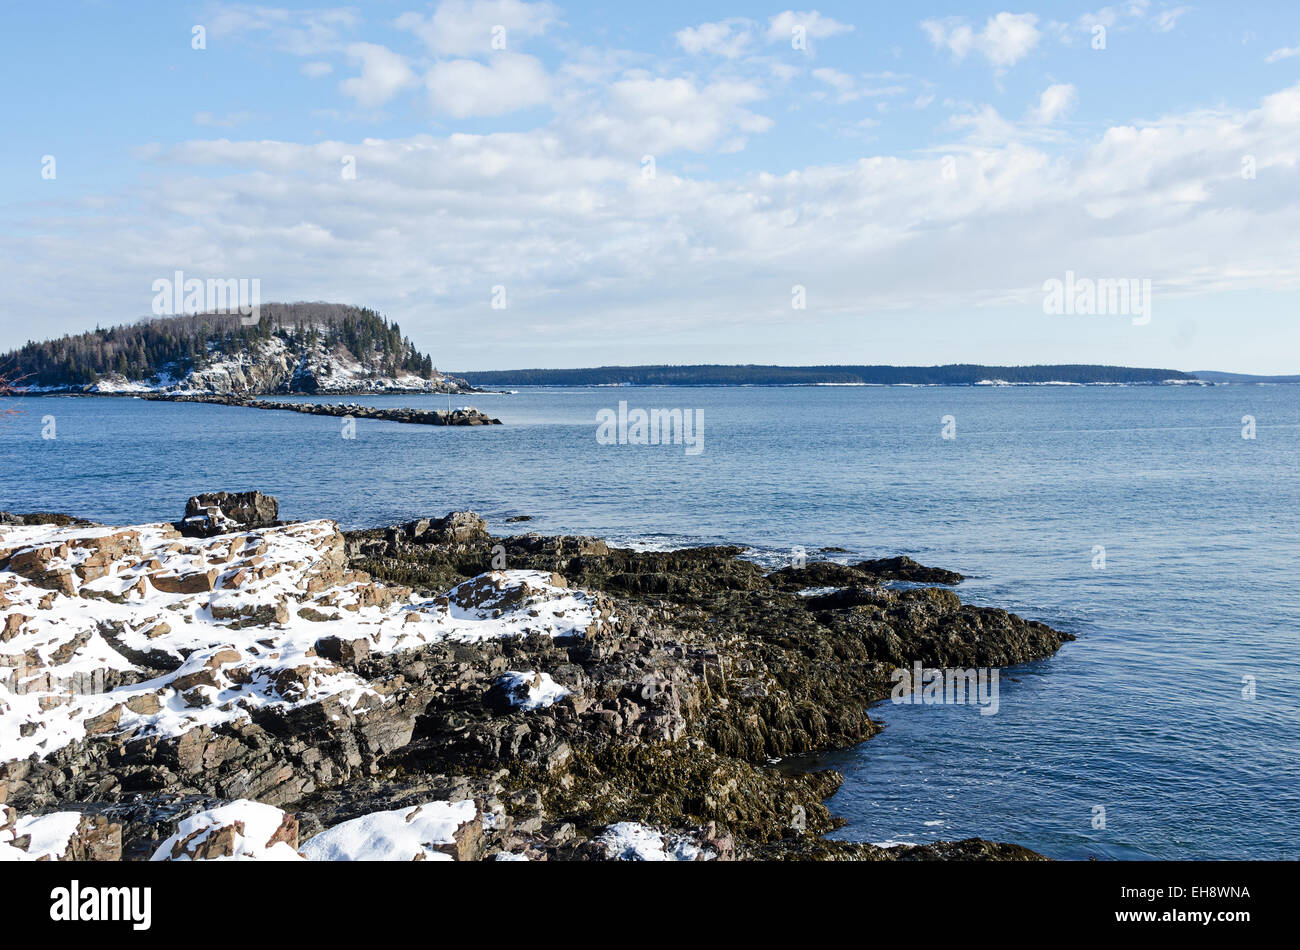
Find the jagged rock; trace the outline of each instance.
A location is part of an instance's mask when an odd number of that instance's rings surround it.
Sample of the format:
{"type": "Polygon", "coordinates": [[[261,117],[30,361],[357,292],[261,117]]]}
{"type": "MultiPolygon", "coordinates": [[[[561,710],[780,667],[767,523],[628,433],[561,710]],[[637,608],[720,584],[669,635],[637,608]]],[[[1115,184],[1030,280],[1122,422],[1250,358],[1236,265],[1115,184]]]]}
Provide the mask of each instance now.
{"type": "Polygon", "coordinates": [[[449,543],[479,540],[487,537],[487,522],[472,511],[456,511],[437,519],[421,519],[406,523],[400,526],[406,536],[420,543],[449,543]]]}
{"type": "Polygon", "coordinates": [[[176,525],[182,533],[190,536],[207,537],[233,530],[263,527],[275,524],[278,519],[278,499],[258,491],[232,493],[222,491],[194,496],[187,500],[184,519],[176,525]]]}
{"type": "Polygon", "coordinates": [[[216,568],[185,574],[175,574],[157,573],[149,575],[149,582],[159,591],[167,593],[188,594],[209,592],[213,590],[220,573],[216,568]]]}
{"type": "Polygon", "coordinates": [[[370,642],[364,638],[347,639],[336,636],[329,636],[317,640],[315,646],[317,654],[323,658],[336,662],[344,666],[350,666],[365,658],[369,653],[370,642]]]}
{"type": "MultiPolygon", "coordinates": [[[[420,854],[471,859],[506,852],[531,859],[608,858],[598,830],[621,822],[640,821],[671,848],[681,840],[718,858],[763,856],[913,860],[878,848],[812,844],[834,824],[824,801],[840,784],[836,772],[794,773],[768,768],[768,759],[853,744],[875,733],[868,705],[890,694],[892,669],[912,664],[977,666],[1019,663],[1048,655],[1070,637],[1003,611],[965,606],[951,590],[882,588],[883,573],[915,573],[915,561],[765,572],[731,547],[636,553],[591,538],[491,537],[476,514],[454,513],[394,528],[342,534],[329,522],[286,525],[201,543],[167,540],[149,526],[95,549],[74,536],[18,561],[32,575],[90,562],[107,572],[82,584],[111,599],[94,606],[111,618],[80,628],[55,627],[41,653],[0,656],[0,683],[20,675],[38,695],[43,714],[75,717],[90,728],[89,738],[0,762],[0,794],[28,810],[61,802],[87,803],[126,829],[123,847],[132,856],[147,854],[185,818],[239,798],[292,809],[315,836],[346,820],[423,801],[476,802],[480,821],[420,854]],[[135,666],[82,686],[60,685],[59,666],[106,648],[135,666]],[[557,686],[546,703],[512,703],[500,685],[511,671],[524,671],[528,694],[557,686]],[[178,591],[160,599],[134,582],[148,572],[178,591]],[[504,546],[509,570],[491,570],[496,544],[504,546]],[[805,586],[835,586],[836,592],[798,597],[805,586]],[[792,833],[789,817],[797,806],[807,825],[792,833]],[[98,694],[125,686],[121,703],[98,694]]],[[[0,569],[7,618],[58,607],[60,592],[32,593],[28,576],[0,569]]],[[[225,820],[182,853],[210,856],[240,849],[238,826],[225,820]]],[[[935,857],[982,856],[981,848],[962,845],[935,857]]],[[[45,734],[14,729],[15,742],[33,743],[45,734]]],[[[990,845],[989,857],[1015,857],[990,845]]]]}
{"type": "Polygon", "coordinates": [[[960,573],[943,569],[923,566],[907,556],[894,557],[859,562],[853,566],[858,570],[882,580],[899,580],[920,583],[935,583],[953,585],[960,583],[964,578],[960,573]]]}

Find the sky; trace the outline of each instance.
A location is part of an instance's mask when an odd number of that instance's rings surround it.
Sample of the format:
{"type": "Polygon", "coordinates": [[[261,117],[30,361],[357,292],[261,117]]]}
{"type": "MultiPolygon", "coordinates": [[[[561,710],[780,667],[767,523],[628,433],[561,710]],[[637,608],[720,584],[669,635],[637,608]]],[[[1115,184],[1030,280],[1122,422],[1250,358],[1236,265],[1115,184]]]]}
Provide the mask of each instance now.
{"type": "Polygon", "coordinates": [[[1290,2],[973,3],[821,2],[815,9],[669,0],[649,4],[456,0],[323,4],[7,2],[0,17],[0,281],[0,348],[151,316],[158,279],[258,280],[262,301],[327,300],[373,307],[395,321],[444,371],[662,363],[1098,363],[1275,374],[1300,372],[1300,5],[1290,2]],[[1068,277],[1151,289],[1146,312],[1049,312],[1047,287],[1068,277]]]}

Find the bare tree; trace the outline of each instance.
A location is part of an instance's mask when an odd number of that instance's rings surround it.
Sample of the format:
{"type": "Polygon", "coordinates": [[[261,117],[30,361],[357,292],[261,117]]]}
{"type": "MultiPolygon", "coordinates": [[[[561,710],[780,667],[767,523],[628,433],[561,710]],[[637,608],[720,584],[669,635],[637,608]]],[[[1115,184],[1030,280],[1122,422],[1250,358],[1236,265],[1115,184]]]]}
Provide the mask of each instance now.
{"type": "Polygon", "coordinates": [[[19,398],[23,395],[22,391],[16,388],[16,384],[22,381],[21,377],[17,378],[11,377],[7,372],[0,370],[0,422],[6,422],[22,411],[11,404],[12,400],[19,398]]]}

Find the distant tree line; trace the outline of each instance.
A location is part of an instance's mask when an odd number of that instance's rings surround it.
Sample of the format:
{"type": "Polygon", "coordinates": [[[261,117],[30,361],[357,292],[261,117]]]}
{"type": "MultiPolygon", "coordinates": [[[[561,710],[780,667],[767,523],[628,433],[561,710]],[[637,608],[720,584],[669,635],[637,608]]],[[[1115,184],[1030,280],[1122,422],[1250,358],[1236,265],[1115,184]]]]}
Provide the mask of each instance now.
{"type": "Polygon", "coordinates": [[[437,373],[430,356],[420,353],[395,323],[390,323],[374,310],[326,303],[263,304],[259,322],[248,327],[242,324],[239,315],[209,314],[162,317],[42,342],[33,342],[0,357],[0,366],[10,378],[29,386],[78,386],[96,383],[102,377],[115,373],[132,380],[146,380],[166,371],[177,378],[214,360],[249,353],[258,345],[275,337],[283,340],[291,353],[299,354],[322,343],[330,350],[342,347],[379,376],[413,374],[429,380],[437,373]]]}
{"type": "Polygon", "coordinates": [[[973,385],[985,380],[1001,380],[1011,383],[1065,382],[1070,383],[1149,383],[1172,379],[1194,379],[1192,375],[1174,370],[1079,364],[1019,366],[991,366],[975,364],[952,364],[926,367],[876,365],[772,366],[744,365],[616,366],[576,369],[534,369],[455,373],[476,386],[542,385],[563,386],[614,385],[737,385],[902,384],[973,385]]]}

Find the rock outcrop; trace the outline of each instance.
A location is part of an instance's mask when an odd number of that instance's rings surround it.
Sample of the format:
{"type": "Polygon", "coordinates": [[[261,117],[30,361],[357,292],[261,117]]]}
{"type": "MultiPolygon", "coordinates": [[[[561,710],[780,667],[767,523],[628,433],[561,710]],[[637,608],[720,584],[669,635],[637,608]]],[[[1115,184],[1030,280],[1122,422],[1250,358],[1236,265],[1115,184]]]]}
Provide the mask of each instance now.
{"type": "Polygon", "coordinates": [[[142,399],[176,402],[193,402],[267,410],[290,411],[308,414],[359,419],[371,419],[423,425],[453,426],[501,425],[500,421],[472,407],[462,407],[450,411],[366,406],[358,404],[295,403],[257,399],[236,394],[195,394],[148,393],[141,395],[142,399]]]}
{"type": "Polygon", "coordinates": [[[0,800],[15,810],[8,825],[70,813],[90,823],[77,840],[111,838],[117,845],[50,846],[60,852],[143,858],[389,856],[403,859],[604,860],[1027,858],[1023,849],[974,841],[907,851],[825,840],[836,821],[823,802],[842,782],[835,772],[773,769],[771,759],[851,745],[877,731],[867,706],[890,695],[894,670],[911,666],[1002,666],[1047,656],[1072,637],[1000,610],[967,606],[947,588],[881,587],[887,575],[930,571],[910,561],[767,572],[729,546],[643,554],[582,537],[490,536],[481,518],[467,511],[344,535],[331,521],[251,526],[279,515],[265,495],[196,495],[187,511],[242,521],[213,536],[185,537],[170,524],[109,528],[73,522],[0,524],[0,800]],[[835,576],[837,589],[810,595],[804,588],[835,576]]]}
{"type": "Polygon", "coordinates": [[[175,525],[183,535],[206,537],[233,530],[266,527],[276,524],[278,517],[278,500],[259,491],[237,493],[221,492],[201,494],[188,499],[183,520],[175,525]]]}

